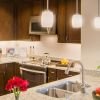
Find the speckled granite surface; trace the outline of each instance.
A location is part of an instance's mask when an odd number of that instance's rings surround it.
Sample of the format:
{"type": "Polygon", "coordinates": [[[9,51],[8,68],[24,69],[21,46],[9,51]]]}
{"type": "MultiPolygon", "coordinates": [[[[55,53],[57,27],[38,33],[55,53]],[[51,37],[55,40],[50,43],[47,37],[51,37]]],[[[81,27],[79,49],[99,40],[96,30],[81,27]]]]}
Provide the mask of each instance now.
{"type": "MultiPolygon", "coordinates": [[[[75,76],[61,80],[57,81],[47,84],[46,84],[36,87],[28,89],[28,91],[21,93],[20,98],[19,100],[93,100],[92,97],[92,92],[96,87],[100,87],[100,71],[88,70],[86,70],[85,73],[85,82],[90,85],[91,85],[91,87],[87,89],[86,88],[87,92],[86,94],[81,94],[81,92],[73,93],[75,94],[71,95],[70,99],[64,98],[56,98],[44,95],[36,92],[37,90],[45,87],[48,87],[62,83],[69,80],[74,81],[80,81],[81,77],[80,76],[82,75],[75,76]]],[[[25,58],[24,59],[20,58],[7,57],[9,58],[4,58],[0,59],[0,64],[4,63],[8,63],[15,62],[22,63],[24,61],[29,61],[29,59],[25,58]]],[[[12,94],[7,94],[9,95],[0,96],[0,100],[15,100],[14,97],[14,95],[12,94]]],[[[51,68],[55,68],[59,69],[59,68],[63,70],[67,69],[62,67],[48,66],[51,68]]]]}
{"type": "MultiPolygon", "coordinates": [[[[80,81],[81,77],[80,79],[80,75],[75,76],[68,78],[53,82],[39,86],[32,88],[28,89],[28,91],[21,93],[20,98],[19,100],[93,100],[92,96],[92,92],[96,87],[100,87],[100,76],[98,76],[94,75],[96,76],[92,75],[92,77],[90,73],[88,74],[89,73],[85,74],[85,79],[86,83],[87,83],[92,87],[86,88],[87,93],[86,91],[86,94],[82,94],[81,92],[73,93],[75,94],[71,95],[69,99],[65,98],[56,98],[44,95],[36,92],[38,89],[49,87],[54,85],[54,86],[61,83],[65,82],[69,80],[74,81],[80,81]]],[[[12,94],[7,94],[9,95],[0,96],[0,100],[14,100],[14,95],[12,94]]]]}
{"type": "MultiPolygon", "coordinates": [[[[17,63],[29,65],[33,65],[34,67],[34,65],[38,67],[44,67],[40,65],[35,63],[35,64],[30,62],[30,59],[29,58],[25,58],[15,57],[3,57],[1,58],[0,59],[0,64],[9,63],[16,62],[17,63]]],[[[53,64],[54,65],[48,65],[47,67],[56,69],[65,70],[66,70],[66,67],[62,67],[58,66],[57,68],[57,66],[53,64]]],[[[70,69],[70,70],[77,72],[81,71],[80,70],[80,67],[75,67],[70,69]]]]}

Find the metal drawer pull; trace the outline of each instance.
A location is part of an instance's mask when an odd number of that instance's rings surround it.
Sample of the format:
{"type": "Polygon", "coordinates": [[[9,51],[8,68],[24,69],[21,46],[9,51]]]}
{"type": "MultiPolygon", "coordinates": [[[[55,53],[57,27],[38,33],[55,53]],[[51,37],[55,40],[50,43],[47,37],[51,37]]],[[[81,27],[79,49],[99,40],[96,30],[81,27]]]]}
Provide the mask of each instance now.
{"type": "Polygon", "coordinates": [[[24,68],[20,68],[20,70],[22,70],[30,72],[39,73],[44,74],[46,73],[42,71],[32,70],[24,68]]]}
{"type": "Polygon", "coordinates": [[[52,74],[56,72],[51,72],[52,74]]]}

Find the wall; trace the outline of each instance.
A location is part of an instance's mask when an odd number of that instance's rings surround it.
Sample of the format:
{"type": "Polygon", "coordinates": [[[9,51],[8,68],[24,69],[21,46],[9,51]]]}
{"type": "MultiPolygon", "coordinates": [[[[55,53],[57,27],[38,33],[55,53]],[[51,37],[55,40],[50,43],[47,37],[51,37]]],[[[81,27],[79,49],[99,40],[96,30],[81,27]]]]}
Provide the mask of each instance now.
{"type": "Polygon", "coordinates": [[[0,44],[0,48],[2,48],[3,52],[3,54],[6,54],[6,48],[14,48],[16,49],[15,54],[19,54],[20,56],[25,57],[29,55],[29,52],[30,46],[34,46],[35,47],[34,50],[35,54],[38,55],[43,55],[43,53],[48,52],[50,55],[51,56],[59,58],[63,57],[71,59],[75,59],[80,60],[81,56],[81,45],[79,44],[73,44],[61,43],[57,43],[57,36],[55,35],[51,36],[53,35],[48,35],[50,36],[41,36],[41,42],[37,41],[33,42],[29,41],[1,41],[0,44]]]}
{"type": "Polygon", "coordinates": [[[98,10],[97,6],[98,8],[97,4],[98,6],[97,0],[82,0],[82,13],[84,20],[84,22],[82,30],[82,61],[84,64],[86,68],[91,69],[96,69],[96,66],[100,65],[100,29],[98,30],[94,28],[93,23],[94,17],[98,16],[97,15],[97,8],[98,10]]]}
{"type": "Polygon", "coordinates": [[[41,36],[41,42],[39,46],[39,49],[37,50],[39,54],[44,54],[42,53],[47,52],[51,55],[49,56],[57,57],[61,57],[59,58],[63,57],[67,57],[65,58],[80,60],[81,58],[81,45],[79,44],[74,44],[68,43],[70,44],[66,43],[57,43],[57,36],[55,35],[43,35],[45,36],[41,36]]]}

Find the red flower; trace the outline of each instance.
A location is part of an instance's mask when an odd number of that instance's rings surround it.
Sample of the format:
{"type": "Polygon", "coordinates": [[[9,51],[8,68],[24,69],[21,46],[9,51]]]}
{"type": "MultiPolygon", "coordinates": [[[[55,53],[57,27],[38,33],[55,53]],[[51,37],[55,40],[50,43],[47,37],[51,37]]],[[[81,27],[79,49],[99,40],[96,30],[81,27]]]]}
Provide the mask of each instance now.
{"type": "Polygon", "coordinates": [[[18,77],[14,76],[16,77],[11,78],[13,79],[8,80],[8,84],[7,82],[5,89],[8,91],[12,91],[16,92],[21,91],[26,91],[28,86],[29,86],[29,84],[27,80],[23,80],[22,78],[18,77]]]}
{"type": "Polygon", "coordinates": [[[98,88],[96,88],[96,94],[99,94],[100,96],[100,87],[98,88]]]}
{"type": "Polygon", "coordinates": [[[20,86],[20,90],[22,91],[26,91],[27,89],[27,87],[29,84],[27,80],[26,80],[22,81],[22,82],[20,86]]]}

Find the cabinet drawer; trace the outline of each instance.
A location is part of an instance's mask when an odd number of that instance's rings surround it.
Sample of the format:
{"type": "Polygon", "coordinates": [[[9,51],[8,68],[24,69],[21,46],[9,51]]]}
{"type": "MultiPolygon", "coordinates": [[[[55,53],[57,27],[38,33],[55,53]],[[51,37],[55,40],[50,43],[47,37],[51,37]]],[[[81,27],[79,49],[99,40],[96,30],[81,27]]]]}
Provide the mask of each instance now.
{"type": "Polygon", "coordinates": [[[57,78],[58,80],[61,79],[69,77],[66,73],[65,75],[65,70],[57,70],[57,78]]]}
{"type": "Polygon", "coordinates": [[[48,68],[47,73],[48,78],[47,76],[47,82],[50,82],[58,80],[57,79],[57,70],[56,69],[48,68]]]}
{"type": "Polygon", "coordinates": [[[73,75],[72,76],[80,74],[81,73],[77,72],[69,71],[69,75],[73,75]]]}
{"type": "Polygon", "coordinates": [[[69,72],[68,76],[66,73],[65,75],[65,70],[57,70],[57,78],[58,80],[61,79],[74,76],[74,75],[78,75],[80,73],[78,72],[69,71],[69,72]]]}
{"type": "Polygon", "coordinates": [[[48,68],[48,76],[51,77],[56,77],[56,69],[48,68]]]}
{"type": "Polygon", "coordinates": [[[48,82],[52,82],[57,80],[57,77],[48,77],[48,82]]]}

